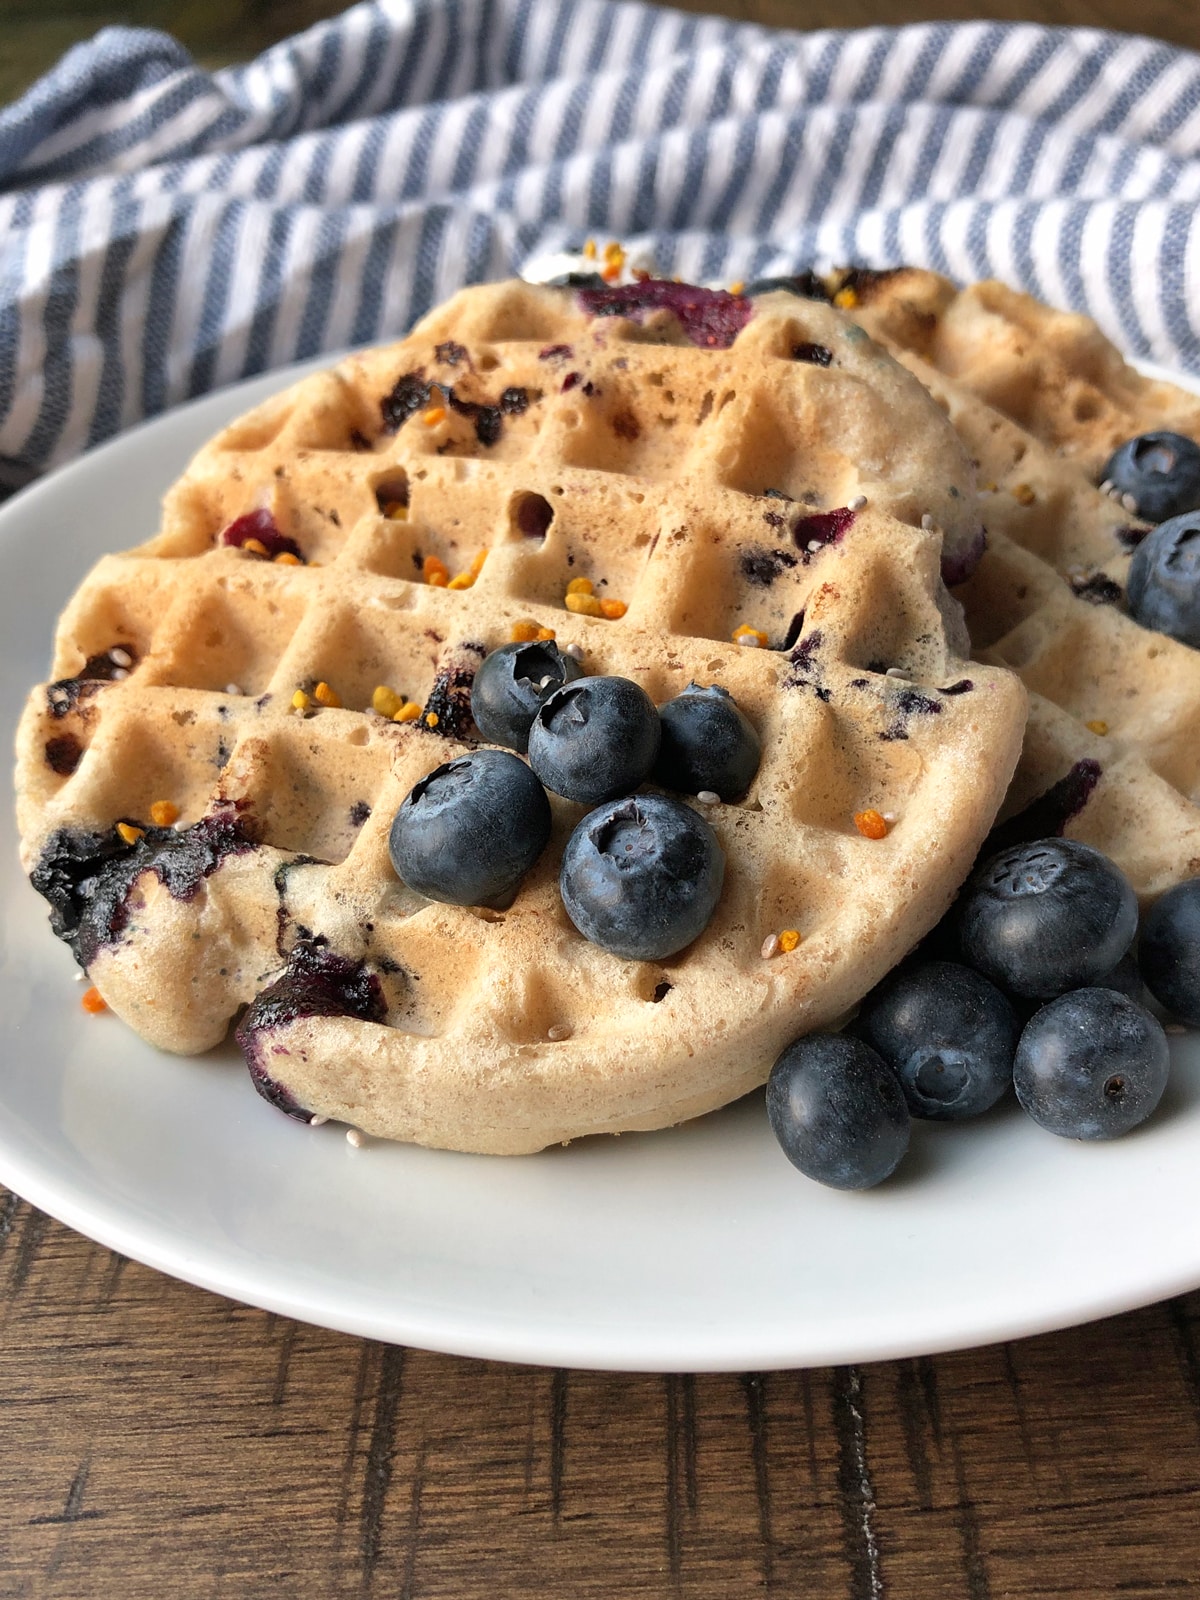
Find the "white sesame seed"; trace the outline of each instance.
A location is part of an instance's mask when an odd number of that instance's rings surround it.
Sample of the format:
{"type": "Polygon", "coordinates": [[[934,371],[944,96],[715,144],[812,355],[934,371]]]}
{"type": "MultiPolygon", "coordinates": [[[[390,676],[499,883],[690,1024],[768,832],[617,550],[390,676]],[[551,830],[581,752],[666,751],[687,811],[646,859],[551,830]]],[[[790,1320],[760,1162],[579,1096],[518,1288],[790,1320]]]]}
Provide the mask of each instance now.
{"type": "Polygon", "coordinates": [[[888,811],[881,813],[883,820],[889,824],[893,824],[896,820],[896,813],[888,811]]]}
{"type": "Polygon", "coordinates": [[[720,802],[720,797],[716,792],[706,789],[700,791],[696,794],[696,798],[699,803],[708,806],[715,805],[720,802]]]}
{"type": "Polygon", "coordinates": [[[926,531],[931,531],[935,525],[934,520],[931,514],[927,512],[921,516],[921,528],[926,531]]]}
{"type": "Polygon", "coordinates": [[[815,539],[808,541],[806,548],[809,553],[815,553],[823,548],[822,541],[815,539]]]}
{"type": "Polygon", "coordinates": [[[1129,493],[1125,493],[1120,496],[1120,502],[1123,508],[1132,515],[1138,515],[1138,503],[1135,497],[1129,493]]]}
{"type": "Polygon", "coordinates": [[[366,1136],[357,1128],[352,1127],[347,1130],[346,1137],[348,1143],[355,1148],[363,1148],[366,1142],[366,1136]]]}
{"type": "Polygon", "coordinates": [[[775,956],[779,950],[779,938],[777,934],[771,933],[764,941],[761,948],[761,955],[764,960],[768,960],[775,956]]]}
{"type": "Polygon", "coordinates": [[[908,670],[902,667],[894,666],[886,668],[886,676],[891,678],[908,682],[912,681],[912,675],[908,670]]]}
{"type": "Polygon", "coordinates": [[[1099,486],[1099,491],[1106,495],[1110,494],[1113,488],[1113,484],[1111,479],[1105,479],[1099,486]]]}
{"type": "Polygon", "coordinates": [[[326,1115],[316,1114],[309,1119],[309,1127],[317,1127],[325,1125],[330,1120],[326,1115]]]}
{"type": "Polygon", "coordinates": [[[129,652],[120,647],[115,647],[109,650],[109,658],[116,666],[127,669],[131,667],[133,663],[132,657],[129,652]]]}
{"type": "Polygon", "coordinates": [[[739,635],[737,642],[741,646],[747,648],[759,648],[759,640],[757,636],[753,634],[739,635]]]}
{"type": "Polygon", "coordinates": [[[570,1026],[563,1024],[554,1024],[547,1031],[547,1038],[553,1042],[561,1042],[570,1038],[573,1031],[570,1026]]]}
{"type": "Polygon", "coordinates": [[[77,982],[85,982],[87,978],[87,974],[83,970],[78,970],[74,975],[74,980],[77,982]]]}
{"type": "Polygon", "coordinates": [[[859,511],[867,506],[867,496],[860,494],[852,499],[849,503],[848,508],[853,511],[859,511]]]}
{"type": "Polygon", "coordinates": [[[121,681],[127,678],[129,675],[128,669],[119,667],[114,669],[111,675],[111,681],[121,681]]]}
{"type": "Polygon", "coordinates": [[[231,682],[226,685],[224,690],[225,694],[235,697],[240,697],[243,692],[239,685],[231,682]]]}
{"type": "Polygon", "coordinates": [[[552,676],[547,675],[539,682],[538,687],[539,690],[543,690],[550,686],[555,681],[552,676]]]}

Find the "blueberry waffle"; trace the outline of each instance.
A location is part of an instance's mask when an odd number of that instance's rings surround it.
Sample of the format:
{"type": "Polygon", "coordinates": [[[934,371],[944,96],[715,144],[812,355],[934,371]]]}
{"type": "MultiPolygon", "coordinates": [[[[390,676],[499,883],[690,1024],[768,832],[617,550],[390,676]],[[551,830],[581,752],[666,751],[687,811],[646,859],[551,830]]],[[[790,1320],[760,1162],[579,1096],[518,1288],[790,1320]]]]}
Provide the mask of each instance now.
{"type": "Polygon", "coordinates": [[[53,922],[114,1011],[167,1051],[202,1052],[234,1023],[259,1092],[297,1118],[337,1118],[376,1135],[471,1151],[519,1153],[587,1133],[663,1127],[720,1105],[763,1081],[779,1048],[799,1031],[835,1022],[943,913],[994,818],[1020,748],[1026,696],[1008,671],[964,661],[961,617],[940,581],[941,560],[960,578],[978,556],[977,502],[962,446],[922,387],[838,311],[781,294],[753,300],[654,282],[611,292],[502,285],[464,291],[397,345],[353,357],[245,415],[204,448],[166,499],[161,533],[134,551],[101,560],[60,620],[51,682],[32,692],[18,736],[18,808],[25,866],[51,906],[53,922]],[[551,842],[506,908],[463,907],[427,900],[400,881],[389,860],[388,832],[404,797],[437,766],[478,746],[470,689],[484,656],[513,639],[556,641],[589,674],[631,678],[659,706],[693,682],[727,688],[761,740],[762,764],[743,798],[696,805],[715,832],[725,863],[723,891],[707,929],[681,953],[659,961],[623,959],[580,936],[558,893],[559,861],[584,806],[552,796],[551,842]]]}

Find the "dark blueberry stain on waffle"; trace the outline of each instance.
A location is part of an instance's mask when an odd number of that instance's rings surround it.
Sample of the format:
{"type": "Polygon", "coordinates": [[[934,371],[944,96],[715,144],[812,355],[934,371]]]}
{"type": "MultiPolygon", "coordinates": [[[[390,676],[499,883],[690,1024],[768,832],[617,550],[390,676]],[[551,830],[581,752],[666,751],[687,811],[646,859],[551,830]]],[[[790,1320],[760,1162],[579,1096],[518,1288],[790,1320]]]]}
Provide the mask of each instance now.
{"type": "Polygon", "coordinates": [[[90,696],[104,683],[124,679],[137,663],[137,653],[131,644],[115,644],[108,650],[89,657],[81,670],[73,676],[51,683],[46,690],[49,712],[60,720],[74,710],[80,699],[90,696]]]}
{"type": "Polygon", "coordinates": [[[398,378],[392,390],[379,402],[385,430],[393,433],[399,430],[412,416],[428,407],[431,394],[431,384],[425,380],[423,371],[419,370],[405,374],[398,378]]]}
{"type": "Polygon", "coordinates": [[[1096,760],[1085,758],[1075,763],[1064,776],[1020,812],[993,829],[983,848],[983,854],[990,854],[1020,843],[1061,835],[1067,824],[1084,809],[1102,774],[1102,767],[1096,760]]]}
{"type": "Polygon", "coordinates": [[[944,696],[957,696],[971,691],[974,687],[973,680],[963,678],[948,686],[939,689],[938,692],[944,696]]]}
{"type": "Polygon", "coordinates": [[[49,738],[44,745],[44,756],[47,764],[57,775],[65,777],[72,775],[78,766],[83,754],[83,748],[79,740],[74,734],[68,733],[49,738]]]}
{"type": "Polygon", "coordinates": [[[269,509],[261,508],[237,518],[218,533],[216,542],[220,545],[241,548],[252,540],[263,546],[266,553],[265,559],[273,559],[282,554],[289,554],[303,561],[301,549],[295,540],[282,533],[269,509]]]}
{"type": "Polygon", "coordinates": [[[564,359],[570,359],[573,354],[573,346],[563,343],[559,343],[546,346],[539,353],[538,359],[543,361],[564,359]]]}
{"type": "Polygon", "coordinates": [[[1092,604],[1117,604],[1123,599],[1123,591],[1121,585],[1106,575],[1098,572],[1084,577],[1071,577],[1070,586],[1075,595],[1092,604]]]}
{"type": "Polygon", "coordinates": [[[753,585],[767,588],[785,571],[794,568],[798,562],[797,555],[784,549],[752,546],[742,551],[739,558],[739,567],[744,578],[753,585]]]}
{"type": "Polygon", "coordinates": [[[755,312],[750,299],[721,290],[713,290],[662,280],[649,279],[625,286],[582,288],[577,296],[584,310],[591,316],[620,316],[639,322],[655,311],[667,311],[673,314],[691,343],[702,348],[729,348],[755,312]]]}
{"type": "Polygon", "coordinates": [[[829,546],[839,543],[856,520],[856,512],[846,506],[824,513],[816,513],[800,518],[793,526],[793,537],[800,552],[803,563],[807,565],[813,556],[829,546]]]}
{"type": "Polygon", "coordinates": [[[291,874],[296,868],[320,864],[316,858],[305,854],[300,854],[280,864],[273,875],[273,884],[278,902],[276,913],[276,950],[282,959],[287,955],[287,935],[292,919],[287,903],[288,885],[291,874]]]}
{"type": "Polygon", "coordinates": [[[469,361],[468,353],[465,347],[456,341],[450,340],[435,345],[435,358],[441,364],[451,366],[461,365],[469,361]]]}
{"type": "Polygon", "coordinates": [[[501,435],[504,417],[521,415],[527,410],[530,400],[528,391],[522,387],[512,386],[503,391],[497,402],[477,402],[460,398],[452,389],[447,392],[448,403],[454,411],[472,420],[478,442],[486,447],[496,444],[501,435]]]}
{"type": "Polygon", "coordinates": [[[821,682],[821,671],[818,654],[823,642],[823,636],[820,630],[816,630],[796,643],[790,654],[791,673],[784,681],[784,687],[801,686],[811,688],[818,699],[828,704],[832,697],[831,690],[821,682]]]}
{"type": "Polygon", "coordinates": [[[827,347],[816,343],[802,342],[792,346],[792,359],[826,368],[833,362],[833,352],[827,347]]]}
{"type": "Polygon", "coordinates": [[[128,922],[127,899],[134,882],[144,872],[153,872],[174,899],[188,900],[228,856],[256,848],[236,807],[231,807],[207,816],[183,831],[148,826],[134,843],[126,843],[115,827],[102,833],[63,828],[52,834],[30,876],[34,888],[51,904],[51,930],[71,947],[79,964],[87,968],[101,947],[118,941],[128,922]]]}
{"type": "Polygon", "coordinates": [[[471,715],[470,698],[476,672],[486,653],[486,648],[482,643],[468,642],[456,647],[440,667],[426,701],[420,725],[445,738],[474,741],[477,737],[471,715]]]}
{"type": "Polygon", "coordinates": [[[1147,527],[1125,526],[1115,530],[1115,539],[1127,550],[1135,550],[1152,530],[1147,527]]]}
{"type": "Polygon", "coordinates": [[[905,688],[896,696],[896,704],[901,713],[908,715],[940,715],[943,710],[942,704],[917,689],[905,688]]]}
{"type": "Polygon", "coordinates": [[[351,806],[349,814],[351,825],[357,828],[363,826],[371,814],[371,807],[365,800],[358,800],[351,806]]]}
{"type": "MultiPolygon", "coordinates": [[[[385,1019],[386,1005],[378,976],[363,963],[335,954],[321,938],[302,939],[292,950],[284,973],[256,996],[237,1027],[235,1038],[242,1049],[255,1089],[273,1105],[298,1120],[308,1121],[311,1114],[300,1107],[293,1095],[268,1072],[267,1063],[273,1050],[269,1042],[270,1033],[301,1018],[343,1016],[379,1023],[385,1019]]],[[[286,1055],[286,1051],[276,1045],[273,1052],[286,1055]]]]}

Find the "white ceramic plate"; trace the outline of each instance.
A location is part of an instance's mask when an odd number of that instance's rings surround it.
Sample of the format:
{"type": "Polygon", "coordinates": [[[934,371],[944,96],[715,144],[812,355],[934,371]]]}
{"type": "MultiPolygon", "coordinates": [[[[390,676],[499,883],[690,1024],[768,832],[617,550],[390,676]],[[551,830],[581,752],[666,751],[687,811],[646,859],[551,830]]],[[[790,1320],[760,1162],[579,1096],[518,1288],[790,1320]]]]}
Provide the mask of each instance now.
{"type": "MultiPolygon", "coordinates": [[[[658,1370],[744,1369],[839,1363],[910,1355],[1027,1334],[1133,1307],[1200,1283],[1200,1039],[1174,1039],[1175,1081],[1149,1127],[1113,1145],[1083,1146],[1044,1134],[1012,1105],[964,1128],[918,1125],[902,1175],[871,1194],[841,1194],[810,1183],[788,1166],[767,1129],[760,1095],[672,1132],[594,1140],[520,1159],[474,1157],[377,1144],[352,1149],[340,1128],[303,1129],[256,1096],[235,1050],[188,1061],[157,1054],[111,1016],[85,1016],[69,953],[49,934],[45,907],[19,871],[10,805],[3,806],[0,870],[0,1181],[72,1227],[156,1268],[243,1301],[351,1333],[470,1355],[561,1365],[658,1370]]],[[[137,544],[156,528],[159,496],[215,429],[294,378],[298,369],[242,384],[141,427],[19,495],[0,511],[0,640],[6,749],[28,686],[45,678],[55,616],[99,554],[137,544]]]]}

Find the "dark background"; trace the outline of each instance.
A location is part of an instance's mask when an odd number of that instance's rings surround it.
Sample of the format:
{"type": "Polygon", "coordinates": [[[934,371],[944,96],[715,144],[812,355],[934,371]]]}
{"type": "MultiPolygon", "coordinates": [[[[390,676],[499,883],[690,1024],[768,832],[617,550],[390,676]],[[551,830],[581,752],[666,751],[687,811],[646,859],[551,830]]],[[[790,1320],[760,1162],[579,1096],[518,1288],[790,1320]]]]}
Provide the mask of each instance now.
{"type": "MultiPolygon", "coordinates": [[[[174,33],[205,66],[214,67],[248,59],[272,43],[344,8],[321,0],[131,0],[125,5],[104,4],[102,0],[0,0],[0,102],[14,98],[73,44],[109,24],[141,25],[174,33]]],[[[968,0],[728,0],[705,3],[681,0],[682,9],[725,14],[740,20],[797,29],[979,18],[1079,25],[1145,33],[1200,50],[1200,0],[1048,0],[998,0],[981,7],[968,0]]]]}

